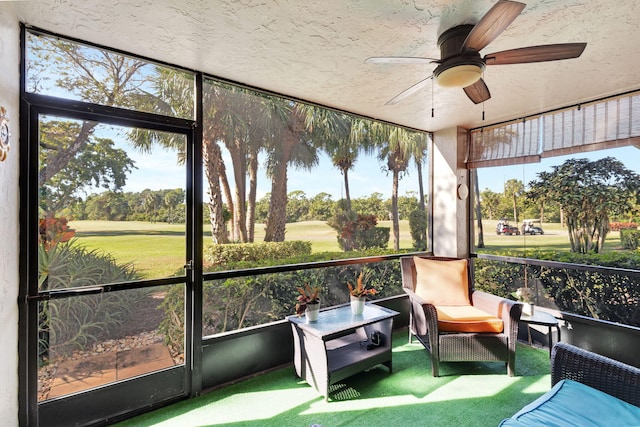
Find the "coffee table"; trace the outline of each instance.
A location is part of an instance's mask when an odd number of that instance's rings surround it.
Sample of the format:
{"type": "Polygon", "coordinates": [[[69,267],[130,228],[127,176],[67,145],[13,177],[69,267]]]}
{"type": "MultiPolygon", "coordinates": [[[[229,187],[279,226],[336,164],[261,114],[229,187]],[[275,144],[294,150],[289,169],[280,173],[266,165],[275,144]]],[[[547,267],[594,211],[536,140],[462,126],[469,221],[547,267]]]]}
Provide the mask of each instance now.
{"type": "Polygon", "coordinates": [[[362,315],[353,315],[349,304],[321,311],[316,322],[308,322],[305,316],[299,317],[294,315],[287,317],[292,327],[294,346],[294,364],[297,375],[315,388],[328,400],[329,386],[343,379],[380,364],[386,365],[391,373],[392,369],[392,353],[391,349],[393,318],[400,313],[366,302],[362,315]]]}

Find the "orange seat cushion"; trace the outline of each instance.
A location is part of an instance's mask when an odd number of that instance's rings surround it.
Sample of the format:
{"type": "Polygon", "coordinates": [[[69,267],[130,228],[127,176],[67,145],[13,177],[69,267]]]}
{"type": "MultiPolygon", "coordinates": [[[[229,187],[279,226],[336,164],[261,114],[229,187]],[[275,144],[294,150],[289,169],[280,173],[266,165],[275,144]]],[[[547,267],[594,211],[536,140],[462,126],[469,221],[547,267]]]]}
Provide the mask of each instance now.
{"type": "Polygon", "coordinates": [[[478,332],[499,333],[503,332],[504,326],[502,320],[479,309],[470,305],[465,306],[436,306],[438,318],[438,327],[440,332],[478,332]]]}
{"type": "Polygon", "coordinates": [[[470,305],[468,277],[468,265],[467,260],[463,259],[455,260],[436,260],[417,257],[413,257],[416,272],[414,292],[425,302],[437,305],[445,305],[449,306],[458,305],[470,305]]]}

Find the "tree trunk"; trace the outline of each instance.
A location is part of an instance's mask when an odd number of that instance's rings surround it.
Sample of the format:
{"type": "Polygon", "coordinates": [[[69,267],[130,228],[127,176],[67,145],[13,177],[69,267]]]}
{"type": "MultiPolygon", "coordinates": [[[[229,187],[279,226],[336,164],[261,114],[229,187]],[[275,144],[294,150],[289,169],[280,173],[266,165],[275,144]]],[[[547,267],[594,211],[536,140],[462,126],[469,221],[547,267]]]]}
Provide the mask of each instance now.
{"type": "Polygon", "coordinates": [[[232,213],[232,237],[233,241],[243,243],[247,242],[246,217],[246,179],[247,157],[244,152],[242,141],[235,141],[235,143],[227,147],[231,156],[232,161],[235,186],[235,198],[232,213]]]}
{"type": "Polygon", "coordinates": [[[399,252],[399,229],[398,206],[398,199],[399,177],[399,173],[397,170],[393,170],[392,200],[392,222],[394,241],[394,250],[399,252]]]}
{"type": "Polygon", "coordinates": [[[476,210],[476,214],[478,231],[478,235],[477,248],[485,248],[484,237],[482,219],[481,205],[479,187],[477,172],[477,169],[473,169],[473,173],[474,197],[474,201],[476,210]]]}
{"type": "Polygon", "coordinates": [[[425,204],[424,189],[423,180],[422,167],[422,163],[419,162],[416,164],[417,168],[418,175],[419,195],[419,202],[420,208],[424,211],[426,208],[425,204]]]}
{"type": "Polygon", "coordinates": [[[345,207],[347,211],[351,211],[351,202],[349,186],[348,177],[348,168],[344,168],[342,171],[344,180],[345,192],[345,207]]]}
{"type": "Polygon", "coordinates": [[[287,189],[287,164],[285,161],[278,169],[272,180],[271,193],[271,197],[268,215],[266,221],[265,234],[264,241],[271,242],[279,242],[284,241],[285,237],[286,221],[287,189]]]}
{"type": "Polygon", "coordinates": [[[246,222],[248,242],[254,242],[255,238],[255,221],[256,209],[257,187],[258,159],[258,155],[257,150],[252,150],[249,155],[249,161],[248,159],[249,166],[248,170],[249,174],[249,186],[247,207],[246,222]]]}
{"type": "Polygon", "coordinates": [[[220,190],[220,186],[219,165],[222,161],[221,154],[219,146],[215,142],[205,141],[203,149],[203,158],[205,173],[209,186],[209,199],[210,221],[212,233],[212,238],[215,244],[219,244],[228,243],[228,239],[225,221],[224,220],[222,196],[220,190]]]}
{"type": "Polygon", "coordinates": [[[287,169],[293,148],[297,142],[296,135],[291,131],[285,133],[283,141],[279,151],[279,158],[276,163],[276,167],[272,177],[271,197],[268,215],[266,221],[264,241],[284,241],[285,237],[286,221],[287,191],[287,169]]]}
{"type": "MultiPolygon", "coordinates": [[[[418,175],[419,195],[419,205],[422,212],[426,211],[424,192],[423,178],[422,171],[422,162],[418,162],[416,163],[418,175]]],[[[427,245],[427,229],[425,226],[421,234],[421,238],[423,242],[427,245]]],[[[426,250],[426,245],[425,248],[426,250]]]]}
{"type": "MultiPolygon", "coordinates": [[[[234,212],[234,203],[229,183],[226,172],[226,168],[223,161],[221,153],[218,165],[219,183],[223,195],[227,206],[228,211],[232,213],[234,212]]],[[[221,204],[223,211],[224,213],[224,204],[221,204]]],[[[233,226],[233,221],[231,221],[231,225],[233,226]]],[[[229,237],[227,237],[227,241],[229,241],[229,237]]],[[[233,231],[231,234],[233,235],[233,231]]]]}

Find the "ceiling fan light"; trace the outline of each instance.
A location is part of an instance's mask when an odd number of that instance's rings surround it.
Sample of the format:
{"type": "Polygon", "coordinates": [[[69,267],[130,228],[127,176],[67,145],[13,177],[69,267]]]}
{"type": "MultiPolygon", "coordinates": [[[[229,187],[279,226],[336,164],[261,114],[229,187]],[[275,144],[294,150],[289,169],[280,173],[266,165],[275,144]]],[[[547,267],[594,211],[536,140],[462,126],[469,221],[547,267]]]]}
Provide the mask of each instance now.
{"type": "Polygon", "coordinates": [[[481,78],[483,69],[479,66],[475,65],[459,65],[447,69],[443,71],[436,76],[436,80],[439,85],[445,87],[466,87],[471,85],[476,82],[481,78]]]}

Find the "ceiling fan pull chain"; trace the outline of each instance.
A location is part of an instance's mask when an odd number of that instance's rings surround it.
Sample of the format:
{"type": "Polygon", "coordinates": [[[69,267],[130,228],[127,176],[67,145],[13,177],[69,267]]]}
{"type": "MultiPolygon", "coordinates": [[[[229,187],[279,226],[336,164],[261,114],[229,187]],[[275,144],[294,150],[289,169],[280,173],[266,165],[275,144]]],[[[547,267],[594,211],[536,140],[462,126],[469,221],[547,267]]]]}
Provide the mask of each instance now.
{"type": "Polygon", "coordinates": [[[431,79],[432,86],[431,91],[432,104],[431,113],[431,117],[434,118],[434,84],[433,80],[435,79],[431,79]]]}

